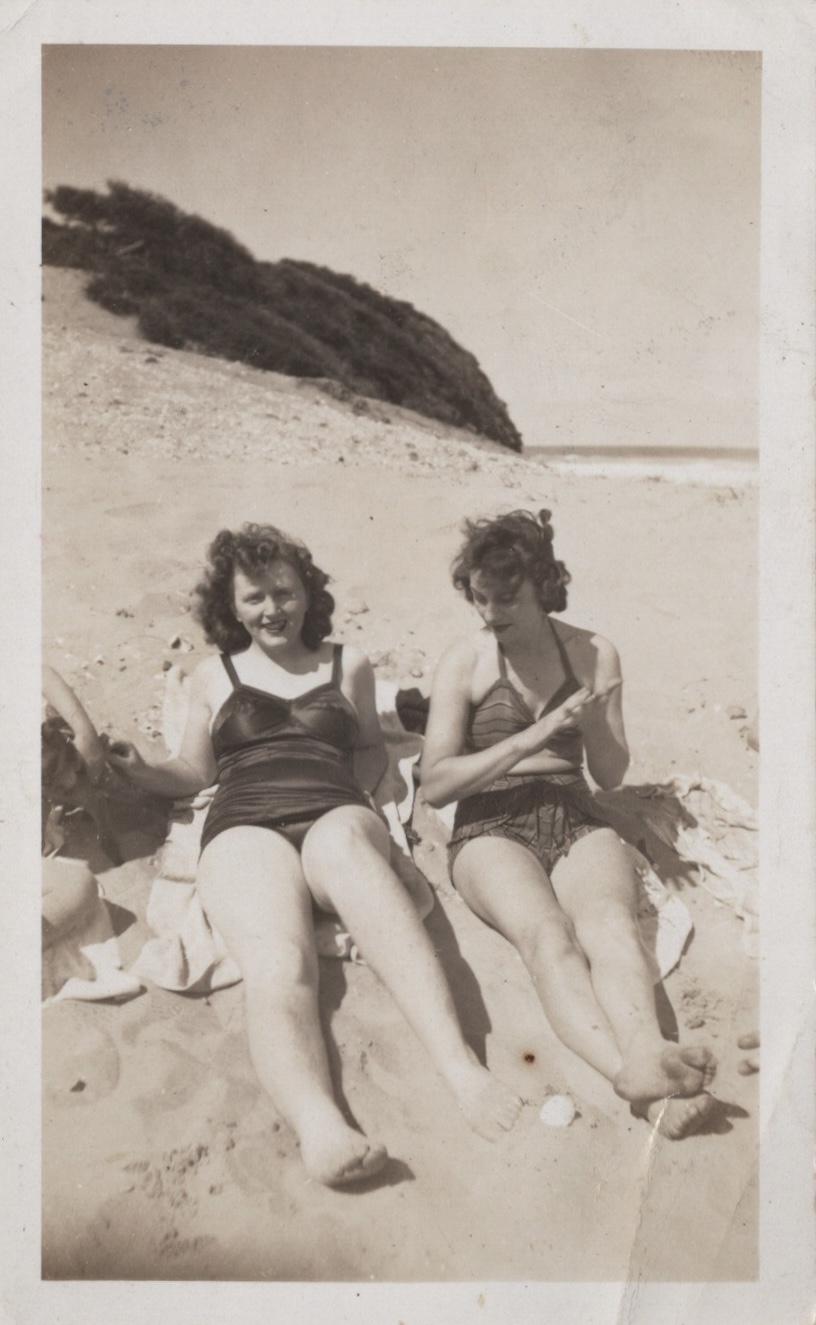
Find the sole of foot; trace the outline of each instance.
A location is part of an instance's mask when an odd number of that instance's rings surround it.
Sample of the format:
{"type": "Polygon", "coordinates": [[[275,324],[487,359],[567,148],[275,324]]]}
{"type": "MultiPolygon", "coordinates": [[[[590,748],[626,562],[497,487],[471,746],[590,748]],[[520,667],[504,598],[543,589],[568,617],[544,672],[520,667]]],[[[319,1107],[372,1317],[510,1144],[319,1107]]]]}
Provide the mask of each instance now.
{"type": "Polygon", "coordinates": [[[674,1097],[632,1104],[632,1113],[648,1121],[657,1132],[668,1139],[675,1140],[685,1139],[699,1131],[711,1113],[715,1102],[710,1094],[704,1092],[692,1097],[674,1097]]]}
{"type": "Polygon", "coordinates": [[[632,1058],[614,1080],[614,1088],[621,1097],[633,1103],[646,1099],[653,1100],[682,1096],[690,1098],[704,1093],[713,1080],[716,1070],[716,1061],[710,1050],[703,1046],[683,1047],[672,1045],[655,1054],[632,1058]]]}

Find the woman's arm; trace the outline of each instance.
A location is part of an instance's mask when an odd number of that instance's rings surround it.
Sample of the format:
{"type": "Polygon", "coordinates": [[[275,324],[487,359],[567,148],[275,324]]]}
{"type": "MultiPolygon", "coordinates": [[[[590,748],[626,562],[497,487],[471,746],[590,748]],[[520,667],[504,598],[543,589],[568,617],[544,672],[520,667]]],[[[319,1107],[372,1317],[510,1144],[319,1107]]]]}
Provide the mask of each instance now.
{"type": "Polygon", "coordinates": [[[620,660],[614,645],[601,637],[594,637],[593,644],[596,651],[595,675],[593,685],[593,697],[580,716],[579,723],[583,733],[588,769],[595,783],[604,790],[612,789],[620,784],[628,768],[630,755],[624,728],[622,704],[622,684],[620,660]]]}
{"type": "Polygon", "coordinates": [[[522,766],[524,760],[540,751],[556,733],[574,725],[583,706],[590,698],[588,690],[579,690],[563,704],[525,729],[484,750],[463,754],[471,699],[473,673],[477,657],[474,645],[468,641],[448,651],[439,664],[434,679],[429,717],[421,763],[422,792],[429,804],[439,807],[482,790],[503,774],[522,766]]]}
{"type": "Polygon", "coordinates": [[[353,753],[353,762],[355,777],[364,791],[373,793],[387,769],[388,761],[376,707],[375,677],[371,663],[365,654],[355,647],[346,645],[343,651],[343,689],[356,711],[359,725],[358,741],[353,753]]]}
{"type": "Polygon", "coordinates": [[[209,728],[211,709],[209,698],[210,666],[209,658],[197,669],[192,678],[189,710],[179,755],[154,766],[147,762],[131,742],[115,742],[109,749],[109,762],[143,789],[158,795],[173,798],[183,798],[193,795],[212,784],[215,779],[216,768],[209,728]]]}
{"type": "Polygon", "coordinates": [[[71,728],[76,749],[82,758],[92,783],[97,783],[104,772],[106,760],[106,751],[89,716],[72,689],[58,672],[52,666],[44,665],[42,669],[42,692],[47,702],[71,728]]]}

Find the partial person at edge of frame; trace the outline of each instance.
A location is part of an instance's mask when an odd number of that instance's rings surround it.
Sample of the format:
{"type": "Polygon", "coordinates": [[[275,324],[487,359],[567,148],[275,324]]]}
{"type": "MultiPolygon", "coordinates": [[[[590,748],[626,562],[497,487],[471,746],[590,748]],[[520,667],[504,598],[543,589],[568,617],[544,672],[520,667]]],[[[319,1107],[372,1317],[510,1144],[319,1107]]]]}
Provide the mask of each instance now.
{"type": "Polygon", "coordinates": [[[43,664],[41,688],[45,708],[42,735],[42,946],[44,951],[72,933],[83,924],[97,903],[99,892],[96,878],[84,860],[58,855],[64,838],[55,826],[54,815],[61,791],[84,774],[95,787],[103,775],[106,762],[105,746],[88,714],[72,689],[56,669],[43,664]]]}

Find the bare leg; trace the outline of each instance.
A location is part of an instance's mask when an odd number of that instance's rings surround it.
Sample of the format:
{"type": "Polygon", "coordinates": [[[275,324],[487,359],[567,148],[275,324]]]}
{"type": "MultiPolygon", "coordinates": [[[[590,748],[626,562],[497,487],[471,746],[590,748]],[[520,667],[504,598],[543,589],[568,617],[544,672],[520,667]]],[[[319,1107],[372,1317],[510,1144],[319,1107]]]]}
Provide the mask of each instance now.
{"type": "Polygon", "coordinates": [[[466,843],[456,858],[453,877],[458,891],[474,913],[504,935],[522,956],[550,1024],[564,1044],[613,1083],[623,1065],[613,1032],[595,994],[586,958],[576,942],[571,923],[557,901],[547,875],[530,851],[521,845],[503,838],[485,836],[466,843]]]}
{"type": "Polygon", "coordinates": [[[258,1077],[279,1110],[299,1137],[304,1164],[311,1177],[328,1185],[341,1185],[371,1176],[384,1166],[388,1154],[347,1124],[335,1101],[318,1009],[318,964],[314,946],[310,895],[296,851],[283,837],[263,828],[243,827],[224,831],[205,848],[198,867],[197,886],[206,913],[223,938],[243,977],[250,1049],[258,1077]]]}
{"type": "Polygon", "coordinates": [[[89,916],[99,897],[96,878],[84,862],[79,859],[61,858],[47,858],[42,861],[42,948],[45,950],[80,926],[89,916]]]}
{"type": "Polygon", "coordinates": [[[302,848],[303,870],[318,905],[336,912],[420,1039],[472,1128],[489,1140],[514,1125],[523,1104],[520,1098],[490,1075],[464,1041],[448,986],[427,934],[405,890],[388,863],[389,842],[387,829],[372,811],[345,806],[322,817],[308,832],[302,848]]]}
{"type": "Polygon", "coordinates": [[[576,936],[589,961],[592,984],[599,1003],[605,1012],[621,1054],[622,1065],[614,1080],[616,1092],[634,1104],[635,1110],[656,1123],[667,1136],[678,1137],[697,1129],[713,1104],[706,1090],[714,1075],[715,1061],[707,1047],[680,1047],[663,1040],[657,1019],[653,983],[636,916],[636,886],[630,862],[615,832],[603,828],[580,839],[553,870],[553,885],[556,897],[575,927],[576,936]]]}

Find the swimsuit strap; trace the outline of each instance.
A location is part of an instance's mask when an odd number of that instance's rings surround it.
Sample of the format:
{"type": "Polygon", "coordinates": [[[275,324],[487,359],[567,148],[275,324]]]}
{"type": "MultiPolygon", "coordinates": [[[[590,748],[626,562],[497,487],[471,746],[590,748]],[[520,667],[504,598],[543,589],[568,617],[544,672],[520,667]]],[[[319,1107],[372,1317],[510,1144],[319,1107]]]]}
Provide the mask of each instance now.
{"type": "MultiPolygon", "coordinates": [[[[565,684],[571,681],[580,684],[574,672],[566,650],[550,618],[546,616],[547,621],[555,642],[564,674],[564,681],[553,694],[558,694],[565,684]]],[[[505,681],[509,681],[505,654],[501,643],[497,639],[497,647],[498,667],[500,678],[505,681]]],[[[509,685],[514,685],[510,680],[509,685]]]]}
{"type": "Polygon", "coordinates": [[[230,656],[222,653],[220,657],[234,688],[240,687],[241,682],[230,656]]]}
{"type": "Polygon", "coordinates": [[[548,623],[552,632],[564,671],[567,680],[572,680],[577,682],[578,678],[575,675],[566,650],[549,616],[547,616],[548,623]]]}
{"type": "Polygon", "coordinates": [[[342,673],[342,659],[343,645],[339,643],[335,643],[333,647],[333,662],[331,682],[333,686],[339,689],[342,673]]]}
{"type": "MultiPolygon", "coordinates": [[[[566,680],[577,680],[573,670],[566,650],[556,631],[554,626],[548,615],[546,618],[554,639],[566,680]]],[[[498,671],[502,680],[508,680],[506,659],[501,643],[497,640],[498,671]]]]}

